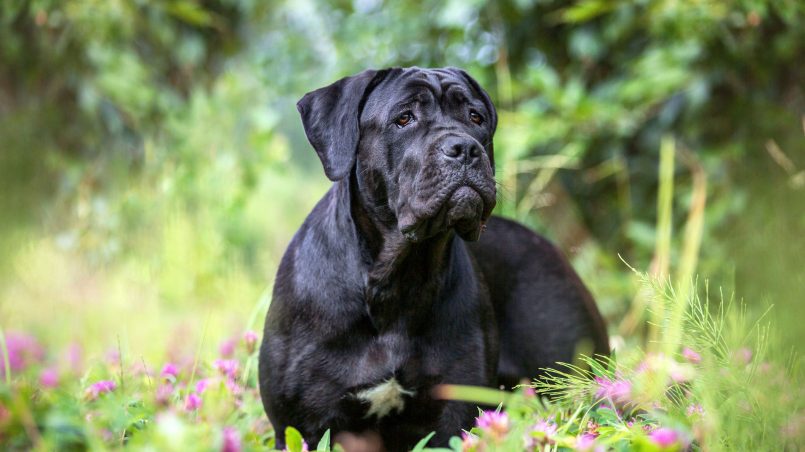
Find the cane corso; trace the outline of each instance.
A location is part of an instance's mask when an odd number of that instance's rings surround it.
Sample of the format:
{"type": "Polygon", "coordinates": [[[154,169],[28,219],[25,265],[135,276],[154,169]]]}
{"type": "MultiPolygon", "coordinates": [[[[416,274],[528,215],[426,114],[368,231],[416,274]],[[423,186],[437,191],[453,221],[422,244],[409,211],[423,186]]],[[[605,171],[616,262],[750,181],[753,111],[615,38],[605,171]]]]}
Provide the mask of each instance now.
{"type": "Polygon", "coordinates": [[[260,351],[259,382],[264,407],[277,433],[277,445],[284,448],[284,429],[290,425],[300,430],[308,444],[316,444],[325,431],[378,435],[387,450],[406,450],[431,432],[435,433],[429,445],[445,445],[451,436],[471,427],[478,408],[469,403],[434,398],[434,388],[441,384],[512,386],[538,375],[541,369],[572,360],[578,343],[588,341],[594,353],[608,354],[608,342],[604,323],[589,292],[558,250],[545,239],[512,221],[490,216],[496,202],[493,143],[498,115],[486,92],[464,71],[457,69],[394,68],[380,71],[368,70],[307,94],[297,104],[307,137],[334,184],[314,208],[292,240],[279,266],[260,351]]]}

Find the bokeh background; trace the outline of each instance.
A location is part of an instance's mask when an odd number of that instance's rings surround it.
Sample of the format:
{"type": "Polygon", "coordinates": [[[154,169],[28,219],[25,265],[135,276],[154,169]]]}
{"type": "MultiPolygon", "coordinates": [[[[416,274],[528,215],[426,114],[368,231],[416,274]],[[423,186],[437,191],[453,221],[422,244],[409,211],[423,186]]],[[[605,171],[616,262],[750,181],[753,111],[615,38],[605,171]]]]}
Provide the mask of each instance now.
{"type": "Polygon", "coordinates": [[[709,0],[448,1],[68,0],[3,0],[0,4],[0,328],[30,332],[55,347],[78,342],[90,359],[115,350],[157,361],[172,350],[211,349],[226,336],[261,326],[276,266],[295,229],[329,185],[303,132],[294,103],[306,92],[363,69],[393,66],[457,66],[466,69],[487,89],[499,108],[500,124],[495,143],[500,200],[496,213],[520,220],[559,243],[589,286],[608,320],[615,345],[645,341],[645,308],[628,265],[672,278],[691,217],[703,225],[696,269],[700,289],[746,302],[748,314],[772,322],[779,350],[796,349],[805,338],[805,99],[805,3],[798,0],[709,0]],[[673,208],[671,242],[657,241],[659,162],[663,147],[674,159],[672,193],[664,193],[673,208]]]}

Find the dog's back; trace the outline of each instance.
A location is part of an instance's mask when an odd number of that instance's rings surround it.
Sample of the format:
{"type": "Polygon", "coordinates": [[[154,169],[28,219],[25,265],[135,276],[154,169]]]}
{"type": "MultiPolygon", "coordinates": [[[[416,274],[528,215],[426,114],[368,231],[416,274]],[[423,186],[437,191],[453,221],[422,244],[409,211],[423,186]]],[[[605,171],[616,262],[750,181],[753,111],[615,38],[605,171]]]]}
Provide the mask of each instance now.
{"type": "Polygon", "coordinates": [[[555,366],[578,353],[607,355],[609,351],[608,338],[605,325],[589,292],[563,255],[552,243],[516,222],[493,216],[487,223],[487,227],[478,242],[467,243],[476,260],[488,286],[496,314],[500,338],[499,383],[509,388],[526,379],[530,380],[539,374],[541,369],[555,366]]]}

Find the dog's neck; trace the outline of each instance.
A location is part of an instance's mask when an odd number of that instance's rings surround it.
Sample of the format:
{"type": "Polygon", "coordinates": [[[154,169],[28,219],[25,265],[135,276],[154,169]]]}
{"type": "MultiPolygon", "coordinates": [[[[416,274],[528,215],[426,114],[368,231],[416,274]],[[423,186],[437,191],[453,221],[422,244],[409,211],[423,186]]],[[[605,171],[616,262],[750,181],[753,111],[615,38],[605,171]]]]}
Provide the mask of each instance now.
{"type": "Polygon", "coordinates": [[[368,312],[378,330],[388,327],[400,320],[419,315],[427,315],[433,303],[437,301],[445,288],[452,283],[454,261],[461,250],[455,247],[461,246],[453,231],[449,230],[417,243],[407,241],[398,229],[395,221],[387,221],[393,218],[388,211],[381,211],[389,207],[377,204],[361,195],[357,179],[354,173],[348,182],[343,180],[340,189],[348,192],[348,196],[340,197],[349,199],[349,208],[358,239],[361,243],[368,270],[364,291],[368,312]]]}

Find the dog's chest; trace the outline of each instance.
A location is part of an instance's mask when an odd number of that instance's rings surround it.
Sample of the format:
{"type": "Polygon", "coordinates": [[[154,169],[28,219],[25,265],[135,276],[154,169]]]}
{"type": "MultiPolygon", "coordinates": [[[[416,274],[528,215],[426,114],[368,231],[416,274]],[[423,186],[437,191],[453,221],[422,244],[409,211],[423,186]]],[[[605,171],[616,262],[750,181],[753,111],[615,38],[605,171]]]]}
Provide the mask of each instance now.
{"type": "Polygon", "coordinates": [[[399,413],[403,411],[408,400],[415,395],[415,391],[410,389],[405,389],[395,377],[392,377],[387,380],[383,381],[376,385],[357,392],[355,395],[358,400],[367,405],[365,417],[370,417],[375,416],[379,419],[384,417],[392,413],[399,413]]]}
{"type": "Polygon", "coordinates": [[[423,342],[399,331],[379,335],[365,348],[353,374],[358,384],[357,388],[351,391],[350,396],[363,406],[364,417],[380,419],[393,414],[400,414],[413,403],[417,397],[430,391],[430,382],[441,380],[441,370],[438,363],[432,359],[433,353],[423,342]]]}

